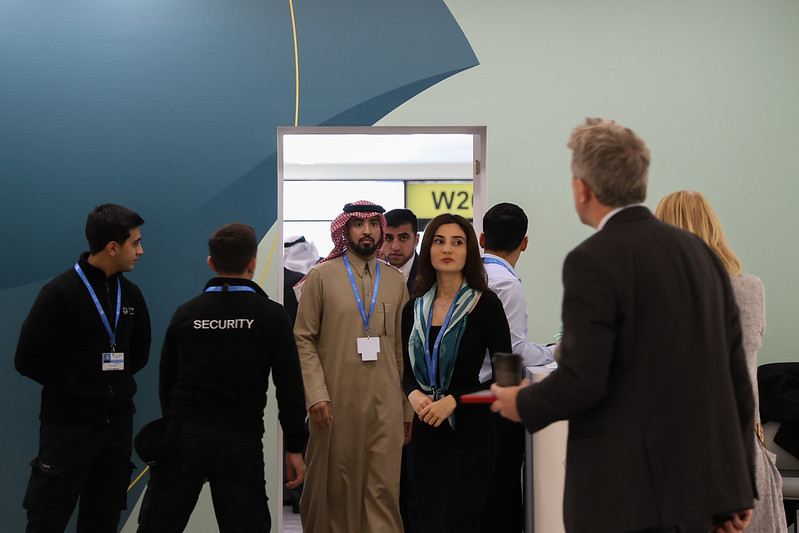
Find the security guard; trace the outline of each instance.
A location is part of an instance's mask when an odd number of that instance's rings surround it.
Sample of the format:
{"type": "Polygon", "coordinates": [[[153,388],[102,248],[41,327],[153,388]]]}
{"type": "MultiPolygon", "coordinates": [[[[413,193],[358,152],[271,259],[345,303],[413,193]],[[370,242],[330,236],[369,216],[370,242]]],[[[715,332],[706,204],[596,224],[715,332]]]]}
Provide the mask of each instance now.
{"type": "Polygon", "coordinates": [[[89,248],[70,269],[48,282],[41,290],[22,327],[15,357],[15,367],[21,374],[42,384],[39,455],[31,462],[32,472],[23,504],[27,511],[27,533],[64,531],[80,497],[77,532],[116,533],[121,511],[125,508],[131,469],[133,397],[137,387],[133,377],[148,361],[151,337],[148,309],[138,287],[121,274],[132,270],[142,251],[140,226],[145,222],[136,212],[116,204],[102,204],[89,213],[85,230],[89,248]]]}
{"type": "Polygon", "coordinates": [[[170,440],[165,457],[153,467],[139,518],[139,532],[184,531],[205,480],[209,480],[217,521],[221,531],[269,531],[271,522],[265,489],[262,437],[264,430],[263,417],[270,371],[274,372],[280,422],[284,432],[288,487],[293,488],[302,483],[305,467],[301,453],[306,440],[304,394],[298,355],[288,315],[284,308],[271,300],[252,279],[256,264],[257,241],[255,231],[250,226],[234,223],[219,228],[210,238],[208,265],[219,275],[209,281],[201,294],[177,309],[166,334],[161,356],[159,394],[170,440]]]}

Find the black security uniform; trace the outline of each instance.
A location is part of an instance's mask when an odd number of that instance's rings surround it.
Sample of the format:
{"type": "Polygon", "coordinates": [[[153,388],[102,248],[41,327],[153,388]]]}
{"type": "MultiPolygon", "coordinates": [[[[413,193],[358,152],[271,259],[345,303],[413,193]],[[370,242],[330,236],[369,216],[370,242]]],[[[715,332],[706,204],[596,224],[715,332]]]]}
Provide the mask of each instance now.
{"type": "Polygon", "coordinates": [[[213,278],[206,286],[205,292],[178,308],[167,331],[161,356],[159,393],[163,412],[170,426],[167,432],[173,441],[166,459],[153,466],[139,519],[139,532],[161,532],[184,531],[205,479],[210,481],[215,513],[221,531],[268,531],[271,523],[265,490],[262,436],[264,431],[263,418],[270,372],[272,370],[286,452],[300,453],[306,440],[304,394],[298,355],[288,314],[282,306],[270,300],[258,285],[248,280],[236,278],[213,278]]]}
{"type": "Polygon", "coordinates": [[[102,270],[88,264],[88,252],[81,255],[78,263],[94,290],[113,330],[116,313],[118,279],[121,290],[120,318],[116,327],[116,352],[124,352],[124,369],[103,371],[103,354],[111,351],[110,339],[88,290],[74,267],[59,275],[43,287],[22,326],[15,358],[15,367],[19,372],[43,385],[41,399],[40,453],[31,464],[32,472],[24,500],[29,522],[27,531],[63,531],[80,496],[78,532],[116,532],[121,510],[126,508],[126,491],[130,481],[132,416],[135,410],[132,398],[137,389],[133,375],[147,364],[151,338],[149,313],[139,288],[119,273],[107,278],[102,270]]]}

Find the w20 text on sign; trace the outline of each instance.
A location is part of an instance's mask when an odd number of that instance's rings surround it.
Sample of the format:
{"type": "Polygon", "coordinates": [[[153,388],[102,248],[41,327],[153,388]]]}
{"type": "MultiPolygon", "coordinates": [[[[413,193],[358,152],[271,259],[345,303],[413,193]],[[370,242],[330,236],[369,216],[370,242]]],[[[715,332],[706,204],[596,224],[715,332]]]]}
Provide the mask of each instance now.
{"type": "Polygon", "coordinates": [[[440,214],[445,213],[458,214],[468,219],[473,219],[473,183],[468,182],[426,183],[415,183],[409,182],[405,184],[406,192],[406,202],[407,208],[414,212],[419,219],[431,219],[440,214]]]}

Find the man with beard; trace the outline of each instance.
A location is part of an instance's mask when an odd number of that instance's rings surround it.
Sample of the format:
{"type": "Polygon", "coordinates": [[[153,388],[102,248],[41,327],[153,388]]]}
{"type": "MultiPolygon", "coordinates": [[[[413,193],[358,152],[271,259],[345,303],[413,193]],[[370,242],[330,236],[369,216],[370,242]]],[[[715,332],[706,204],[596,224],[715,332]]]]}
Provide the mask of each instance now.
{"type": "Polygon", "coordinates": [[[398,500],[401,450],[409,438],[412,412],[401,388],[403,365],[401,339],[401,311],[408,298],[404,277],[400,272],[378,261],[376,255],[387,229],[382,207],[365,200],[344,205],[344,212],[331,223],[331,236],[335,246],[331,254],[311,270],[303,281],[294,332],[300,356],[310,421],[310,436],[306,457],[308,468],[300,507],[303,529],[306,533],[325,532],[402,532],[398,500]]]}

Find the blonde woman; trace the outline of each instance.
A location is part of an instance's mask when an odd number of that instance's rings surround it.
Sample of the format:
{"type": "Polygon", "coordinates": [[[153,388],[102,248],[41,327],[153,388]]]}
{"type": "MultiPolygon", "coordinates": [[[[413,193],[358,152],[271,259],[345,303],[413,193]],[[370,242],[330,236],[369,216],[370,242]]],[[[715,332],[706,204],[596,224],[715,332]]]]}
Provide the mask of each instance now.
{"type": "MultiPolygon", "coordinates": [[[[655,215],[658,219],[696,234],[719,256],[730,275],[731,283],[740,312],[744,348],[755,397],[755,425],[758,431],[760,427],[758,388],[756,379],[757,358],[765,330],[765,293],[761,279],[751,274],[743,274],[741,263],[727,245],[719,220],[706,198],[698,191],[678,191],[665,196],[656,207],[655,215]]],[[[755,453],[756,477],[758,496],[747,532],[770,533],[787,530],[782,502],[782,482],[774,462],[774,455],[765,450],[754,429],[752,438],[756,440],[755,453]]]]}

